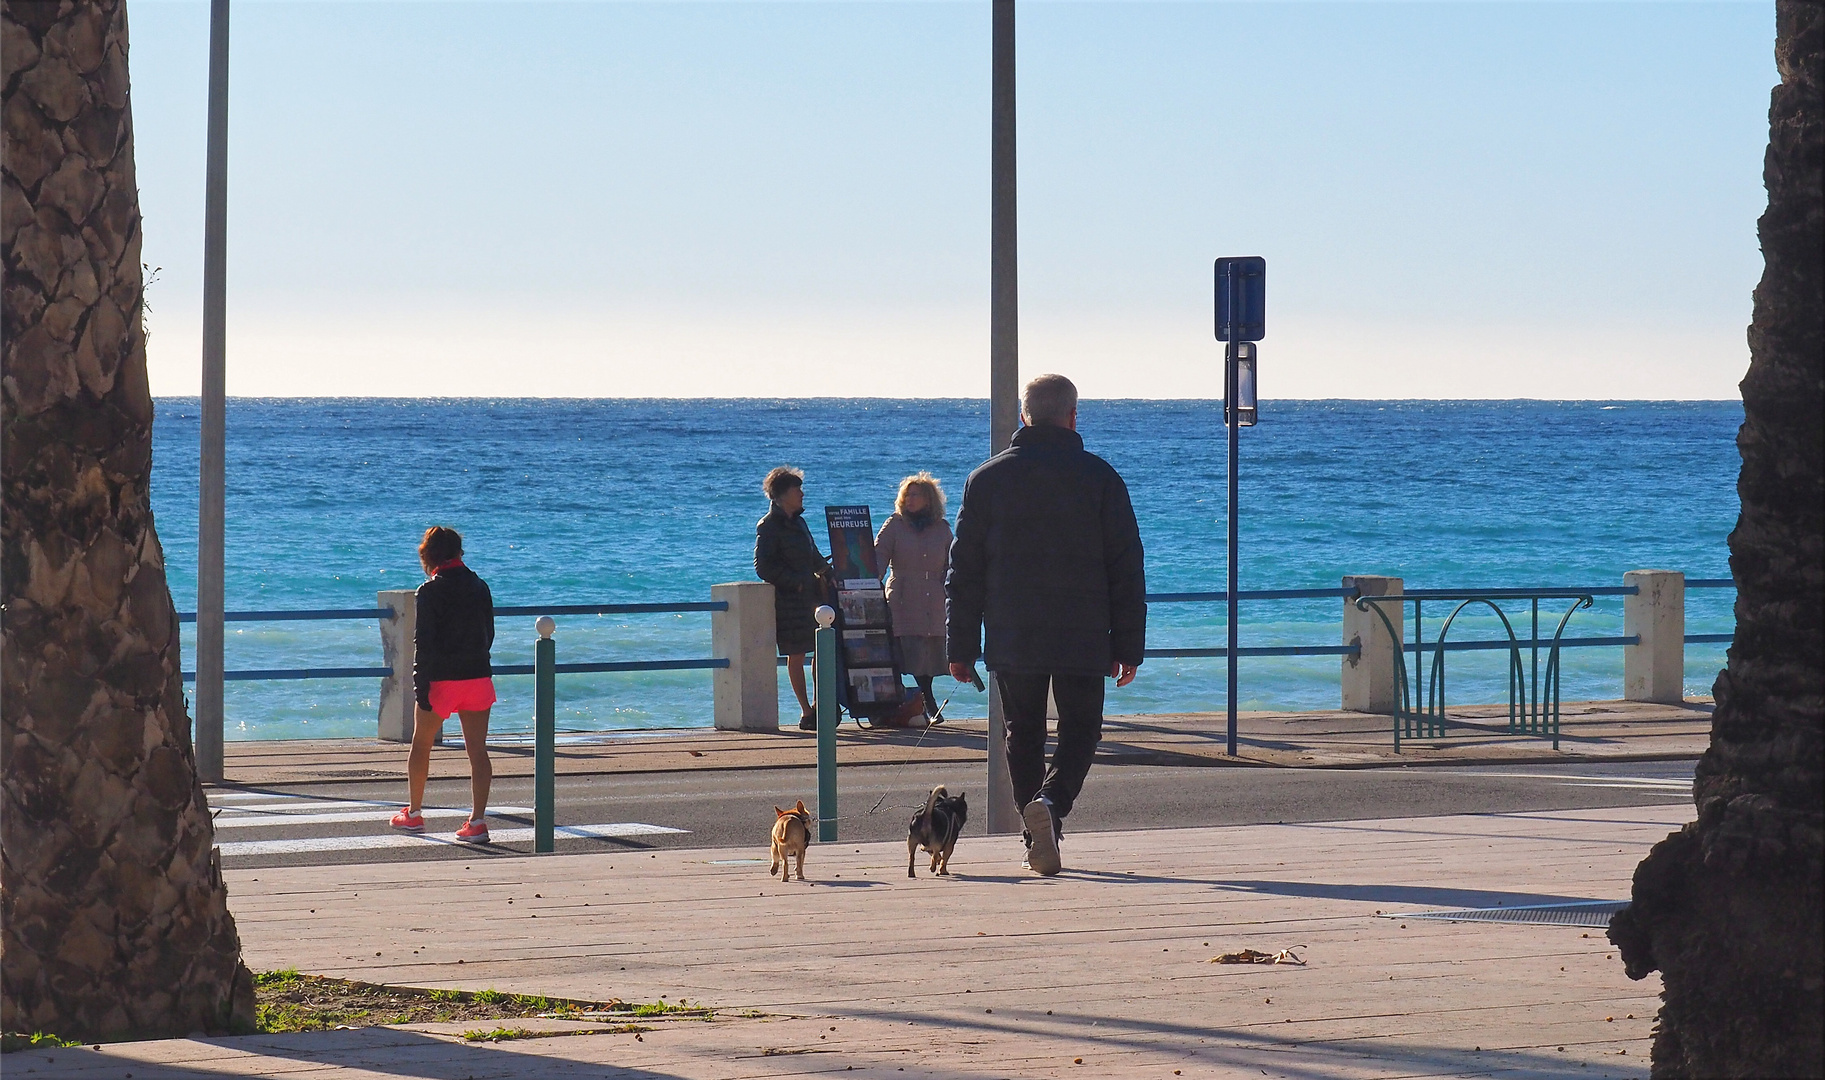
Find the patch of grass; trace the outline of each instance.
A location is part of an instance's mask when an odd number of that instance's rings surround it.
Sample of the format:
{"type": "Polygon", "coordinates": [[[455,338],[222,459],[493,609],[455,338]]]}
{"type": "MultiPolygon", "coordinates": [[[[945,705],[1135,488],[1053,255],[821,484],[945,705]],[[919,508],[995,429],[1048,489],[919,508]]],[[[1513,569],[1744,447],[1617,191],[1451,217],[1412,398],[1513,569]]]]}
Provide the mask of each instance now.
{"type": "MultiPolygon", "coordinates": [[[[536,1017],[561,1018],[620,1013],[645,1018],[711,1017],[710,1009],[681,1002],[676,1004],[579,1001],[533,994],[509,994],[498,991],[424,990],[299,974],[294,968],[256,974],[256,1030],[262,1032],[299,1032],[345,1027],[476,1021],[493,1022],[536,1017]]],[[[478,1031],[511,1030],[499,1024],[478,1031]]]]}
{"type": "Polygon", "coordinates": [[[84,1044],[79,1041],[67,1040],[53,1034],[41,1032],[28,1033],[18,1032],[7,1032],[0,1035],[0,1053],[7,1053],[21,1050],[78,1047],[84,1044]]]}
{"type": "Polygon", "coordinates": [[[608,1027],[568,1030],[536,1030],[521,1028],[497,1027],[491,1030],[478,1029],[463,1032],[461,1037],[468,1042],[497,1042],[521,1039],[544,1038],[554,1038],[583,1035],[641,1033],[653,1030],[651,1027],[633,1024],[623,1024],[608,1027]]]}
{"type": "Polygon", "coordinates": [[[664,1001],[634,1004],[628,1009],[634,1016],[643,1018],[669,1016],[708,1016],[711,1010],[700,1005],[694,1006],[681,999],[675,1003],[668,1003],[664,1001]]]}
{"type": "Polygon", "coordinates": [[[498,1042],[517,1039],[537,1037],[542,1033],[523,1028],[497,1027],[491,1030],[474,1030],[462,1032],[462,1037],[466,1042],[498,1042]]]}

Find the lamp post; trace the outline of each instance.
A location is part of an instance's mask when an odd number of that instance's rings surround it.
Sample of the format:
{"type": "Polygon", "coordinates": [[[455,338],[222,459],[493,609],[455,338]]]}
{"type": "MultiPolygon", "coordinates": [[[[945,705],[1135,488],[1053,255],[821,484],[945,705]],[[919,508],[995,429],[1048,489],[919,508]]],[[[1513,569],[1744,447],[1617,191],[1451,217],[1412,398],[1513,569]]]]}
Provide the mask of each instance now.
{"type": "Polygon", "coordinates": [[[1238,640],[1238,511],[1240,428],[1254,425],[1258,412],[1256,396],[1256,342],[1264,336],[1265,259],[1258,257],[1219,257],[1215,265],[1216,339],[1226,342],[1224,417],[1228,443],[1227,584],[1227,752],[1232,758],[1237,754],[1238,640]]]}

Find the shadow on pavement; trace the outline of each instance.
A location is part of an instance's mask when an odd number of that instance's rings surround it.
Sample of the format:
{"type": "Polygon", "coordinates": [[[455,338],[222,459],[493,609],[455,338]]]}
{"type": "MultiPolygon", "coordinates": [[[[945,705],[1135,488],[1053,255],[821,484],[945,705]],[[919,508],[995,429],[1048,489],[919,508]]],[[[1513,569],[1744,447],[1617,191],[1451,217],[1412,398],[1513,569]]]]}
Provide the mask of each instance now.
{"type": "Polygon", "coordinates": [[[1593,1070],[1587,1053],[1569,1054],[1542,1047],[1471,1049],[1380,1038],[1323,1038],[1273,1036],[1243,1028],[1202,1026],[1059,1011],[1054,1015],[1024,1009],[1006,1010],[992,1018],[933,1016],[900,1011],[847,1009],[843,1015],[927,1028],[935,1046],[945,1041],[939,1032],[1002,1033],[1058,1043],[1058,1062],[1081,1056],[1085,1064],[1109,1066],[1115,1062],[1095,1058],[1099,1049],[1126,1055],[1142,1049],[1183,1058],[1187,1064],[1213,1066],[1247,1076],[1272,1069],[1271,1075],[1306,1080],[1339,1080],[1367,1075],[1431,1076],[1494,1075],[1559,1080],[1572,1077],[1647,1076],[1648,1057],[1615,1055],[1613,1069],[1593,1070]]]}
{"type": "MultiPolygon", "coordinates": [[[[677,1074],[608,1065],[571,1062],[561,1055],[564,1042],[588,1036],[559,1036],[520,1043],[549,1053],[532,1054],[413,1031],[377,1027],[343,1031],[257,1035],[185,1040],[195,1059],[224,1058],[221,1068],[184,1064],[161,1064],[133,1059],[130,1044],[112,1044],[97,1052],[86,1047],[9,1053],[6,1059],[6,1075],[69,1080],[122,1076],[123,1069],[136,1080],[218,1080],[265,1075],[258,1067],[262,1058],[319,1067],[309,1074],[346,1068],[368,1074],[442,1080],[491,1080],[542,1075],[546,1069],[561,1070],[565,1076],[609,1080],[679,1080],[677,1074]]],[[[286,1075],[298,1070],[281,1068],[286,1075]]]]}
{"type": "Polygon", "coordinates": [[[1369,885],[1284,881],[1233,880],[1211,882],[1219,888],[1250,893],[1393,904],[1431,905],[1452,908],[1485,908],[1599,902],[1607,898],[1598,898],[1469,889],[1395,885],[1369,885]]]}

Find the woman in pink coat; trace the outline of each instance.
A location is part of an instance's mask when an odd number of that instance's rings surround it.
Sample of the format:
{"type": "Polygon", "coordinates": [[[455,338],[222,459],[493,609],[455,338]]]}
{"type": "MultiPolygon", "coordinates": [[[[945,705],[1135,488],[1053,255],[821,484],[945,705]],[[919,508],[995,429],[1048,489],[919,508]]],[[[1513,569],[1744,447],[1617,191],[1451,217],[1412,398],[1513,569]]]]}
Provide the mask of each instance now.
{"type": "Polygon", "coordinates": [[[924,696],[926,714],[934,724],[943,720],[936,706],[932,679],[947,672],[945,649],[945,580],[952,534],[945,517],[945,498],[936,478],[924,471],[904,479],[899,487],[895,511],[880,528],[875,541],[877,565],[886,578],[886,591],[901,669],[914,678],[924,696]]]}

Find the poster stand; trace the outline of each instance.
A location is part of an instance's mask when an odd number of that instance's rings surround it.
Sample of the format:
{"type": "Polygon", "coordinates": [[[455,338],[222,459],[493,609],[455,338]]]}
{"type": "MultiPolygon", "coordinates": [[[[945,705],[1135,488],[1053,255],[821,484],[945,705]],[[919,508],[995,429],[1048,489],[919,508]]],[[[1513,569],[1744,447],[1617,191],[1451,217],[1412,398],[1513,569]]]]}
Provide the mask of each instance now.
{"type": "Polygon", "coordinates": [[[907,726],[914,717],[923,721],[924,703],[918,691],[907,692],[894,649],[891,615],[877,567],[870,507],[863,505],[826,506],[836,604],[836,625],[839,635],[839,681],[843,705],[855,719],[867,719],[875,726],[907,726]]]}

